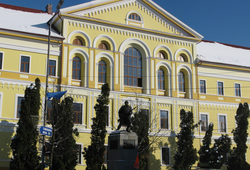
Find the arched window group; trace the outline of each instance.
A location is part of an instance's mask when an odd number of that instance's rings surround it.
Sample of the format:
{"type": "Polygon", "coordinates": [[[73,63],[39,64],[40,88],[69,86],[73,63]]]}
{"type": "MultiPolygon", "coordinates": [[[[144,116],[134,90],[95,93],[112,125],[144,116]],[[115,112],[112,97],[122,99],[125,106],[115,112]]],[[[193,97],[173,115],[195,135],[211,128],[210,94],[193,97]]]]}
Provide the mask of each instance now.
{"type": "Polygon", "coordinates": [[[75,45],[84,46],[84,44],[82,40],[78,38],[77,38],[73,40],[73,44],[75,45]]]}
{"type": "Polygon", "coordinates": [[[142,87],[142,58],[141,54],[138,49],[134,48],[135,47],[131,47],[127,49],[124,54],[124,83],[125,85],[142,87]]]}

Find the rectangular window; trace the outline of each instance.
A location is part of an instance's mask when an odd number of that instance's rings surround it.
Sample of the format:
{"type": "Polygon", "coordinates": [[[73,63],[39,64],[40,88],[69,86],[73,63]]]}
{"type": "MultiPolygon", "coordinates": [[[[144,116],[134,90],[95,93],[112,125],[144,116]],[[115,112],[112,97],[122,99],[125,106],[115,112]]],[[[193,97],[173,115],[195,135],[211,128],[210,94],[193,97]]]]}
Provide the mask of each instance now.
{"type": "Polygon", "coordinates": [[[235,96],[241,97],[241,89],[240,84],[235,83],[235,96]]]}
{"type": "Polygon", "coordinates": [[[105,146],[104,157],[104,164],[107,164],[108,156],[108,146],[105,146]]]}
{"type": "Polygon", "coordinates": [[[25,99],[24,97],[18,97],[17,106],[17,115],[16,113],[17,117],[15,118],[20,118],[21,102],[21,101],[25,99]]]}
{"type": "Polygon", "coordinates": [[[75,150],[77,153],[77,161],[76,159],[77,164],[81,164],[82,163],[81,160],[82,146],[80,144],[76,144],[76,149],[75,150]]]}
{"type": "Polygon", "coordinates": [[[3,59],[3,53],[0,53],[0,69],[2,69],[2,65],[3,61],[2,63],[3,59]]]}
{"type": "Polygon", "coordinates": [[[205,80],[200,80],[200,93],[202,93],[206,94],[206,84],[205,80]]]}
{"type": "Polygon", "coordinates": [[[169,165],[170,163],[170,148],[166,147],[162,147],[161,150],[161,155],[162,153],[161,158],[162,165],[169,165]]]}
{"type": "Polygon", "coordinates": [[[74,112],[73,123],[76,124],[82,124],[82,104],[78,103],[73,103],[73,114],[74,112]]]}
{"type": "Polygon", "coordinates": [[[54,60],[49,60],[49,74],[47,75],[52,76],[56,76],[56,61],[54,60]]]}
{"type": "Polygon", "coordinates": [[[226,132],[226,116],[222,115],[219,115],[219,128],[220,132],[226,132]]]}
{"type": "Polygon", "coordinates": [[[47,103],[47,121],[51,121],[52,120],[52,116],[51,118],[52,114],[51,116],[52,112],[52,100],[48,100],[47,103]]]}
{"type": "Polygon", "coordinates": [[[201,114],[201,123],[200,121],[201,125],[201,131],[206,131],[208,127],[208,116],[205,114],[201,114]]]}
{"type": "Polygon", "coordinates": [[[168,118],[169,120],[168,115],[168,111],[164,110],[160,110],[160,114],[161,124],[161,129],[168,129],[168,118]]]}
{"type": "Polygon", "coordinates": [[[19,71],[29,73],[30,58],[30,57],[25,56],[21,56],[21,70],[19,71]]]}
{"type": "Polygon", "coordinates": [[[223,82],[218,82],[218,95],[224,95],[223,82]]]}

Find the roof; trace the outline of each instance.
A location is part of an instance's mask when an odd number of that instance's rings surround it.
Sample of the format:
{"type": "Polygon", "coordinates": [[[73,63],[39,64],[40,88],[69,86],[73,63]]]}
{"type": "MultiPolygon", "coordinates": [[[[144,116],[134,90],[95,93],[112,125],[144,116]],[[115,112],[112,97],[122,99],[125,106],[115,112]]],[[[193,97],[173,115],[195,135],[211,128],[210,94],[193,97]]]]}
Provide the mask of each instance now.
{"type": "MultiPolygon", "coordinates": [[[[1,4],[0,2],[0,16],[4,16],[5,17],[0,17],[0,29],[10,30],[15,31],[28,33],[48,36],[49,25],[47,23],[53,15],[43,12],[44,11],[29,8],[21,7],[11,5],[1,4]]],[[[52,29],[51,34],[52,37],[63,38],[63,36],[59,35],[57,32],[52,29]]]]}
{"type": "Polygon", "coordinates": [[[199,60],[207,62],[219,63],[223,64],[239,66],[244,67],[250,67],[250,48],[248,47],[239,46],[210,41],[206,41],[204,40],[197,44],[197,56],[199,60]]]}

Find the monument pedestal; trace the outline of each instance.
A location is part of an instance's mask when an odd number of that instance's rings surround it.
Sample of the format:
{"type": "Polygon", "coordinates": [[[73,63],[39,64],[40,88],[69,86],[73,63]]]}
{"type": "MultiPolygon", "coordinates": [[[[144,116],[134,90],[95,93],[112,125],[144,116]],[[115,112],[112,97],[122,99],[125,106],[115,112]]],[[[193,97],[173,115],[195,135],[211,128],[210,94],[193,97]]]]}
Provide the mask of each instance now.
{"type": "Polygon", "coordinates": [[[135,162],[137,154],[138,138],[136,134],[137,133],[124,131],[123,130],[121,131],[115,131],[110,134],[108,140],[108,154],[107,169],[110,170],[134,170],[133,166],[135,162]]]}

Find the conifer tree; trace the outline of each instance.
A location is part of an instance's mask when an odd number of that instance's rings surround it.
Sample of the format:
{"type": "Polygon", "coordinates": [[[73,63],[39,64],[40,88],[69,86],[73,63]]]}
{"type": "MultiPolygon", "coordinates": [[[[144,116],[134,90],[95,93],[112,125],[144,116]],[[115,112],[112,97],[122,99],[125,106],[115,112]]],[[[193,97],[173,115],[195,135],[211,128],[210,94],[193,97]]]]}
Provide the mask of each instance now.
{"type": "Polygon", "coordinates": [[[245,154],[247,149],[248,148],[246,144],[248,135],[247,131],[248,129],[249,108],[249,107],[247,103],[243,103],[245,104],[240,103],[235,116],[237,126],[235,130],[232,131],[232,132],[234,136],[234,140],[236,144],[236,147],[234,147],[230,154],[228,166],[228,170],[233,170],[238,169],[243,170],[250,169],[250,167],[248,163],[246,162],[246,158],[245,154]]]}
{"type": "Polygon", "coordinates": [[[132,124],[132,128],[131,126],[132,131],[136,133],[138,137],[138,141],[139,147],[138,145],[139,161],[139,166],[140,170],[144,170],[147,164],[147,159],[149,156],[149,118],[147,114],[143,112],[140,111],[138,114],[134,114],[134,116],[131,120],[132,124]]]}
{"type": "Polygon", "coordinates": [[[52,156],[53,158],[52,163],[52,167],[49,169],[56,170],[74,170],[76,165],[77,165],[77,156],[76,145],[75,136],[78,136],[78,132],[77,129],[74,129],[73,116],[73,99],[70,97],[66,97],[60,104],[58,99],[53,99],[52,104],[52,125],[54,128],[53,132],[55,133],[53,139],[52,137],[50,143],[52,148],[53,145],[55,149],[49,149],[53,152],[52,156]]]}
{"type": "Polygon", "coordinates": [[[21,103],[20,117],[18,122],[18,126],[16,134],[12,140],[11,145],[13,156],[11,159],[10,166],[10,170],[34,170],[38,168],[39,164],[39,159],[37,148],[38,134],[37,127],[38,119],[33,119],[32,115],[33,116],[35,117],[39,115],[39,111],[41,103],[40,102],[40,80],[37,78],[35,81],[35,85],[31,84],[31,86],[26,88],[25,92],[25,96],[21,103]]]}
{"type": "Polygon", "coordinates": [[[193,113],[189,111],[187,113],[183,108],[180,112],[180,117],[181,121],[180,126],[181,130],[177,135],[177,140],[178,138],[177,145],[177,150],[175,155],[174,156],[175,163],[174,164],[173,169],[176,170],[186,170],[191,169],[191,167],[198,159],[197,152],[195,148],[193,146],[193,132],[195,127],[197,127],[197,125],[194,125],[193,114],[193,113]]]}
{"type": "Polygon", "coordinates": [[[104,156],[105,146],[104,146],[106,134],[106,124],[105,120],[108,113],[109,96],[110,90],[109,86],[107,83],[102,86],[101,93],[97,99],[97,103],[94,108],[96,112],[96,116],[92,119],[93,121],[91,133],[91,145],[87,147],[89,148],[84,148],[84,155],[86,162],[87,166],[86,170],[103,170],[107,168],[103,165],[104,161],[104,156]]]}
{"type": "Polygon", "coordinates": [[[200,156],[200,163],[209,163],[209,162],[211,158],[210,148],[212,135],[213,131],[213,123],[210,123],[208,129],[207,129],[204,137],[202,143],[203,141],[203,146],[201,146],[200,150],[198,152],[200,156]]]}

